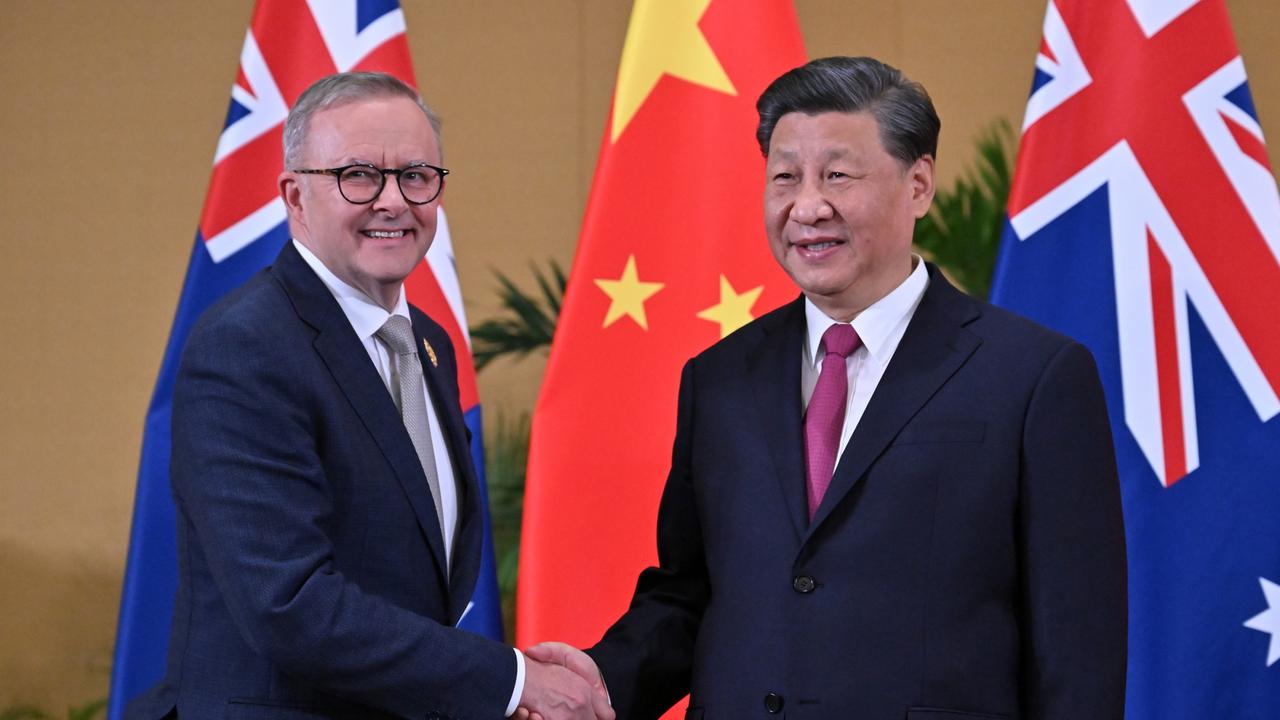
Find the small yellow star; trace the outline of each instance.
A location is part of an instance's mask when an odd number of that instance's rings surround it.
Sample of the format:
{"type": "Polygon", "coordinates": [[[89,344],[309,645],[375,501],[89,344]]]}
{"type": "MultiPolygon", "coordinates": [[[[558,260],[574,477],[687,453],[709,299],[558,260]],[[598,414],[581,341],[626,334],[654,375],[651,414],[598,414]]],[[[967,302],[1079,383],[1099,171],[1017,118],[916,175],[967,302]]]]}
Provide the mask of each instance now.
{"type": "Polygon", "coordinates": [[[628,258],[621,277],[617,280],[596,279],[594,281],[601,290],[610,297],[611,302],[603,324],[606,328],[623,316],[629,316],[643,329],[648,330],[644,305],[645,301],[664,287],[663,283],[640,281],[637,274],[635,257],[633,253],[628,258]]]}
{"type": "Polygon", "coordinates": [[[698,313],[697,318],[720,324],[720,336],[723,338],[754,319],[750,309],[762,293],[763,285],[739,294],[735,291],[725,276],[720,275],[720,299],[719,303],[698,313]]]}
{"type": "Polygon", "coordinates": [[[697,24],[712,0],[635,0],[618,71],[611,131],[611,143],[616,141],[664,74],[669,75],[731,95],[738,94],[697,24]]]}

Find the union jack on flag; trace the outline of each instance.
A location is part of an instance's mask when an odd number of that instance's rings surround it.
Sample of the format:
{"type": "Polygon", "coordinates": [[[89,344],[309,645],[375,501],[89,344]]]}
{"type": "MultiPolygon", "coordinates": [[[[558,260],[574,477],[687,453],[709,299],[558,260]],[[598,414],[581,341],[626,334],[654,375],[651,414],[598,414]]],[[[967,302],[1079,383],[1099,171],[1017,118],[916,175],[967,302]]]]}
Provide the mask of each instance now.
{"type": "MultiPolygon", "coordinates": [[[[195,320],[214,301],[272,262],[289,237],[284,206],[278,195],[276,179],[283,166],[282,128],[291,104],[315,80],[338,71],[369,70],[388,72],[415,86],[403,15],[397,0],[258,0],[241,54],[226,121],[216,149],[212,174],[180,300],[146,421],[111,683],[109,717],[119,717],[128,701],[159,680],[164,670],[177,573],[175,523],[169,480],[171,394],[182,347],[195,320]]],[[[460,399],[473,440],[471,448],[483,496],[485,485],[480,411],[466,325],[447,222],[441,209],[436,236],[426,259],[405,282],[409,300],[445,327],[458,351],[460,399]]],[[[485,546],[475,595],[459,626],[496,639],[503,638],[495,566],[486,512],[485,546]]]]}
{"type": "Polygon", "coordinates": [[[992,295],[994,301],[1084,341],[1096,357],[1106,390],[1121,473],[1129,560],[1130,629],[1128,719],[1275,718],[1280,711],[1280,498],[1280,272],[1280,198],[1224,0],[1051,0],[1048,4],[992,295]]]}

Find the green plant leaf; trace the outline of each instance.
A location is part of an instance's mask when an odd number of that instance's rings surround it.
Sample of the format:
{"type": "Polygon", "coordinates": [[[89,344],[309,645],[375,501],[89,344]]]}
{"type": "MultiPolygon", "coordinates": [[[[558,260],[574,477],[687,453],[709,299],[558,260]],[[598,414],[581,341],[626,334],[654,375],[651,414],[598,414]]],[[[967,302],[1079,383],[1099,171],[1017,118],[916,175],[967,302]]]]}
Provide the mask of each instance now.
{"type": "Polygon", "coordinates": [[[494,272],[499,284],[499,295],[504,313],[499,317],[491,319],[470,328],[473,355],[477,371],[499,357],[513,355],[521,357],[533,351],[549,347],[559,316],[566,280],[563,272],[555,261],[549,261],[549,275],[535,266],[531,266],[540,294],[526,294],[509,278],[501,273],[494,272]]]}
{"type": "Polygon", "coordinates": [[[488,487],[494,546],[498,564],[497,573],[505,627],[510,634],[514,628],[514,598],[518,569],[525,482],[531,422],[528,412],[511,419],[499,413],[494,423],[486,423],[486,478],[488,487]]]}
{"type": "Polygon", "coordinates": [[[937,188],[930,212],[917,223],[914,240],[917,248],[929,259],[937,264],[964,289],[973,295],[984,298],[988,295],[995,261],[1004,224],[1005,207],[1011,186],[1012,166],[1010,149],[1015,135],[1008,121],[998,121],[978,137],[975,163],[949,188],[937,188]]]}
{"type": "MultiPolygon", "coordinates": [[[[566,285],[566,278],[558,263],[550,259],[549,264],[552,278],[548,278],[535,265],[530,266],[539,285],[543,298],[553,317],[558,317],[560,310],[561,301],[566,285]]],[[[552,330],[554,334],[554,326],[552,330]]]]}

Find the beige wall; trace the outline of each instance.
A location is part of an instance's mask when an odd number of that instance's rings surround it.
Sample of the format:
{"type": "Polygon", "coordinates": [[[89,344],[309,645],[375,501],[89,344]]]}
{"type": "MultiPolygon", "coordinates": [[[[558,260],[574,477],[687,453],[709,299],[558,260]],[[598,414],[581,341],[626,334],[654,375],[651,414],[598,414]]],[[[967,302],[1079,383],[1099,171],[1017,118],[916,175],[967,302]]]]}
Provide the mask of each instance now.
{"type": "MultiPolygon", "coordinates": [[[[55,709],[105,694],[143,419],[171,322],[252,1],[199,2],[7,0],[0,4],[0,83],[6,102],[0,117],[0,331],[0,398],[0,708],[19,699],[55,709]]],[[[630,4],[597,0],[476,1],[406,0],[406,15],[420,86],[444,117],[451,178],[447,202],[472,322],[495,312],[492,268],[526,281],[528,263],[553,257],[569,267],[594,166],[630,4]]],[[[964,165],[973,135],[997,117],[1020,120],[1045,3],[1034,0],[796,0],[810,55],[873,54],[899,66],[929,87],[944,119],[941,169],[946,179],[964,165]]],[[[1280,138],[1280,67],[1271,61],[1280,7],[1269,0],[1229,1],[1267,135],[1280,138]]],[[[533,359],[516,365],[496,363],[481,376],[481,393],[488,413],[531,408],[543,363],[533,359]]]]}

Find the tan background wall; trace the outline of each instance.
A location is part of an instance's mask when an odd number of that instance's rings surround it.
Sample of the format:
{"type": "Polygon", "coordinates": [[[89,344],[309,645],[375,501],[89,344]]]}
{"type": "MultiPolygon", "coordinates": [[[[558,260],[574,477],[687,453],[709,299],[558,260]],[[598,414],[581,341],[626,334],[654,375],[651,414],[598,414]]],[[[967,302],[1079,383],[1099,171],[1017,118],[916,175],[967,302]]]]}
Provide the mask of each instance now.
{"type": "MultiPolygon", "coordinates": [[[[20,699],[57,709],[105,694],[144,415],[168,334],[253,0],[205,2],[6,0],[0,3],[0,87],[5,98],[0,120],[0,416],[0,708],[20,699]]],[[[403,0],[420,86],[444,119],[451,177],[447,202],[472,323],[495,312],[493,268],[525,281],[529,262],[554,258],[570,266],[631,5],[620,0],[459,1],[403,0]]],[[[945,181],[965,165],[973,136],[995,118],[1021,119],[1045,5],[1035,0],[796,0],[809,55],[872,54],[901,67],[929,88],[944,120],[940,170],[945,181]]],[[[1273,60],[1280,24],[1280,5],[1269,0],[1228,2],[1267,136],[1280,139],[1280,69],[1273,60]]],[[[481,376],[481,393],[488,416],[531,409],[542,367],[541,357],[516,364],[496,363],[481,376]]]]}

